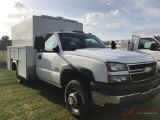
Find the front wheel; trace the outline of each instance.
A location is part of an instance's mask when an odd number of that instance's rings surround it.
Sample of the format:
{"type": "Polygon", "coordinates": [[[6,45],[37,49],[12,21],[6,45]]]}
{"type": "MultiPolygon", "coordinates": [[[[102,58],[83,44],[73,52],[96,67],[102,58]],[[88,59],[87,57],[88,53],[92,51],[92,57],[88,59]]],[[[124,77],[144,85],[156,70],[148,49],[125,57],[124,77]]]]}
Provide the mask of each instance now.
{"type": "Polygon", "coordinates": [[[65,102],[68,109],[71,114],[75,117],[79,119],[82,119],[87,117],[87,116],[90,111],[92,104],[92,102],[90,92],[90,91],[86,88],[90,86],[84,86],[87,84],[83,84],[77,80],[73,80],[71,81],[67,84],[67,85],[65,89],[65,102]]]}

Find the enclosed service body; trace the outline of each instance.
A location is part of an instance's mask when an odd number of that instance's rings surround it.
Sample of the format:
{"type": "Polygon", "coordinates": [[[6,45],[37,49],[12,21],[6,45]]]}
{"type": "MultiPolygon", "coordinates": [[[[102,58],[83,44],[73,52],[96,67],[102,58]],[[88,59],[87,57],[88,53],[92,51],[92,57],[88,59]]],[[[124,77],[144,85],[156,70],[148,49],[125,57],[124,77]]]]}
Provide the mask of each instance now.
{"type": "Polygon", "coordinates": [[[65,19],[61,17],[55,17],[47,16],[41,15],[43,16],[33,16],[26,20],[16,25],[11,28],[12,46],[8,46],[7,49],[8,53],[7,57],[8,63],[8,69],[12,70],[13,69],[14,71],[14,66],[12,69],[12,65],[13,63],[17,64],[18,62],[18,74],[24,78],[27,79],[35,77],[35,63],[36,51],[33,46],[34,46],[34,41],[36,36],[43,36],[45,37],[48,33],[56,31],[83,31],[83,24],[73,20],[65,19]]]}
{"type": "Polygon", "coordinates": [[[34,44],[34,40],[36,36],[45,36],[47,33],[57,31],[83,31],[83,24],[76,21],[71,20],[67,19],[63,19],[62,17],[58,17],[42,16],[34,16],[16,25],[11,28],[12,46],[25,46],[25,45],[29,46],[33,46],[34,44]]]}

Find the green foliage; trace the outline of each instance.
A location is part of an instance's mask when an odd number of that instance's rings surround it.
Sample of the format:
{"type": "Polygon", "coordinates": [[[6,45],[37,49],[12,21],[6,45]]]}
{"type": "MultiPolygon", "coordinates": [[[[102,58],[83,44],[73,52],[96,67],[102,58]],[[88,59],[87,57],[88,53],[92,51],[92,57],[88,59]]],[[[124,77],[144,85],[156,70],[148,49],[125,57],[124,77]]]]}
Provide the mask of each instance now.
{"type": "Polygon", "coordinates": [[[5,35],[4,37],[3,35],[0,41],[0,50],[7,50],[7,46],[11,46],[11,39],[10,41],[9,36],[5,35]]]}
{"type": "Polygon", "coordinates": [[[30,81],[26,81],[24,85],[20,84],[17,83],[15,73],[6,69],[2,69],[0,67],[0,116],[0,120],[74,120],[74,118],[73,118],[65,107],[65,105],[63,97],[63,92],[62,90],[47,83],[42,81],[33,81],[35,80],[30,81]]]}

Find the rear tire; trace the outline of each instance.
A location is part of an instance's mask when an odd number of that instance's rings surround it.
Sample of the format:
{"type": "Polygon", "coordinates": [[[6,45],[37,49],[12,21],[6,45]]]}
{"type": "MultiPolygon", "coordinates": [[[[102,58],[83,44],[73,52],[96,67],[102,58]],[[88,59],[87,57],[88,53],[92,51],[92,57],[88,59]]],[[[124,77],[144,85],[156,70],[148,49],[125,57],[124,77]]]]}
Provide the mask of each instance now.
{"type": "Polygon", "coordinates": [[[86,88],[90,86],[88,86],[77,80],[74,80],[70,81],[67,85],[65,89],[65,101],[67,108],[72,115],[76,118],[80,119],[84,119],[88,117],[88,113],[89,113],[92,107],[92,101],[89,89],[86,88]]]}

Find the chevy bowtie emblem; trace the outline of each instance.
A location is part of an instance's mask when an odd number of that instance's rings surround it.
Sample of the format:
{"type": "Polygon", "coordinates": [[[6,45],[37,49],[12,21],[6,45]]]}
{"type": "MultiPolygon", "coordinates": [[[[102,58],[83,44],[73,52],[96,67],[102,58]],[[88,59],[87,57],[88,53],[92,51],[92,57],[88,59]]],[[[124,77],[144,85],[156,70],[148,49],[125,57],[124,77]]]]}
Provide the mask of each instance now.
{"type": "Polygon", "coordinates": [[[147,73],[149,73],[152,69],[149,67],[147,67],[143,70],[147,73]]]}

